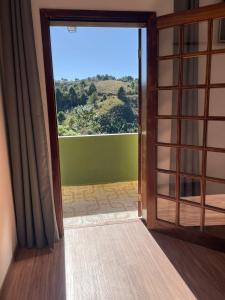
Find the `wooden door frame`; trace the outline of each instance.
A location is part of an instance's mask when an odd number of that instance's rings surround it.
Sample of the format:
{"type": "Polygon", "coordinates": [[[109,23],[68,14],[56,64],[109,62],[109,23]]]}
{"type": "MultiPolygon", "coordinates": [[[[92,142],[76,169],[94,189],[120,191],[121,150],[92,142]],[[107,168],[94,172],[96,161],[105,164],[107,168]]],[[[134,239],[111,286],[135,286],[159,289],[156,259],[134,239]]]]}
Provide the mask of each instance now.
{"type": "MultiPolygon", "coordinates": [[[[62,200],[61,187],[60,166],[59,149],[57,123],[56,106],[54,86],[53,69],[51,50],[50,29],[51,22],[65,22],[74,21],[87,23],[88,22],[95,22],[102,23],[104,28],[104,23],[121,23],[121,27],[127,23],[144,23],[147,29],[148,40],[147,51],[151,56],[151,59],[148,59],[148,74],[147,78],[148,86],[147,91],[149,91],[147,99],[148,102],[155,103],[149,98],[155,95],[150,92],[151,88],[150,86],[154,85],[155,76],[152,77],[151,74],[156,74],[156,30],[152,27],[156,26],[156,16],[155,12],[125,11],[106,11],[84,10],[73,10],[51,9],[40,9],[41,26],[42,34],[43,51],[45,74],[46,87],[48,111],[48,115],[50,140],[53,188],[56,217],[60,236],[63,236],[63,221],[62,200]],[[151,30],[152,36],[148,36],[151,30]]],[[[142,181],[147,181],[149,174],[144,173],[142,177],[142,181]]],[[[152,125],[150,120],[145,120],[147,125],[152,125]]],[[[148,130],[147,131],[147,143],[149,141],[148,130]]],[[[139,150],[141,146],[141,139],[139,139],[139,150]]],[[[139,174],[141,167],[139,163],[139,174]]],[[[145,149],[146,151],[147,146],[146,144],[145,149]]],[[[140,107],[142,107],[140,102],[140,107]]]]}
{"type": "MultiPolygon", "coordinates": [[[[157,35],[159,30],[176,26],[182,26],[191,23],[203,21],[207,21],[209,25],[208,28],[208,41],[209,39],[207,50],[194,53],[183,53],[182,51],[178,54],[173,54],[168,56],[160,57],[157,53],[157,60],[178,58],[182,61],[183,57],[191,57],[201,55],[207,55],[207,68],[210,69],[210,63],[211,55],[215,53],[225,53],[224,49],[213,50],[211,46],[212,34],[212,19],[224,18],[225,14],[225,3],[216,4],[161,16],[157,18],[157,35]]],[[[149,201],[149,213],[151,213],[150,224],[149,228],[159,231],[171,234],[181,239],[189,240],[189,241],[219,250],[225,250],[225,240],[211,235],[203,231],[187,230],[179,224],[179,214],[177,217],[177,208],[176,211],[176,229],[174,224],[157,218],[157,208],[156,199],[161,197],[168,200],[172,200],[173,197],[171,197],[158,194],[153,188],[150,193],[152,197],[151,201],[149,201]]],[[[210,150],[212,151],[225,152],[225,149],[220,149],[211,147],[207,147],[206,141],[207,131],[207,121],[213,119],[225,119],[220,117],[210,118],[208,113],[209,99],[209,89],[213,87],[225,87],[225,84],[211,84],[208,72],[206,72],[206,77],[205,84],[202,84],[202,88],[206,89],[205,107],[203,120],[205,125],[204,133],[203,146],[196,146],[184,145],[178,140],[177,144],[170,144],[170,147],[177,147],[177,149],[186,148],[198,150],[202,150],[204,159],[203,160],[203,168],[202,175],[200,176],[203,183],[211,178],[206,176],[206,153],[210,150]]],[[[153,170],[152,168],[150,176],[156,180],[157,172],[160,171],[170,174],[176,175],[176,180],[182,175],[193,177],[196,176],[181,172],[176,167],[176,172],[158,169],[156,164],[153,170]]],[[[180,90],[190,87],[182,85],[179,80],[178,86],[159,87],[158,82],[155,89],[156,95],[159,89],[176,89],[180,90]]],[[[154,143],[150,146],[155,148],[155,165],[157,160],[157,155],[156,150],[157,146],[169,146],[169,144],[157,142],[157,132],[155,132],[154,143]]],[[[203,186],[203,192],[201,192],[201,206],[202,210],[206,208],[205,199],[205,186],[203,186]]],[[[176,183],[176,196],[174,201],[178,207],[180,202],[179,189],[179,185],[176,183]]],[[[157,113],[153,116],[155,119],[153,127],[157,129],[157,119],[170,118],[170,116],[158,116],[157,113]]],[[[180,120],[186,118],[179,112],[175,118],[179,120],[178,125],[178,132],[181,132],[180,120]]],[[[204,228],[204,212],[201,215],[201,228],[203,223],[204,228]]],[[[222,209],[212,207],[208,209],[220,212],[222,209]]],[[[180,33],[180,46],[183,42],[183,33],[180,33]]],[[[200,84],[190,86],[193,88],[200,88],[200,84]]],[[[181,93],[179,92],[178,103],[181,103],[181,93]]],[[[177,161],[178,167],[180,164],[180,157],[178,154],[177,161]]],[[[191,117],[188,119],[201,119],[201,117],[191,117]]],[[[223,181],[225,184],[225,180],[215,179],[215,181],[223,181]]],[[[180,75],[182,78],[182,66],[180,75]]]]}

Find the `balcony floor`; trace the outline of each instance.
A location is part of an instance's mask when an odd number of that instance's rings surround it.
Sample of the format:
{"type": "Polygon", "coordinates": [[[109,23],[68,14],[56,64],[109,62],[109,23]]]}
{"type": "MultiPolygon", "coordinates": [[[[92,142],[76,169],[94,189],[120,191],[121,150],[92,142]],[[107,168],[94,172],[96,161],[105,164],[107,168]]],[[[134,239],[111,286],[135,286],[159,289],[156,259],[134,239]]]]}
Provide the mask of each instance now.
{"type": "Polygon", "coordinates": [[[137,181],[131,181],[129,182],[119,182],[115,183],[81,186],[63,186],[62,189],[63,204],[64,224],[65,227],[86,225],[103,224],[112,221],[118,221],[138,218],[137,205],[138,198],[137,189],[137,181]]]}

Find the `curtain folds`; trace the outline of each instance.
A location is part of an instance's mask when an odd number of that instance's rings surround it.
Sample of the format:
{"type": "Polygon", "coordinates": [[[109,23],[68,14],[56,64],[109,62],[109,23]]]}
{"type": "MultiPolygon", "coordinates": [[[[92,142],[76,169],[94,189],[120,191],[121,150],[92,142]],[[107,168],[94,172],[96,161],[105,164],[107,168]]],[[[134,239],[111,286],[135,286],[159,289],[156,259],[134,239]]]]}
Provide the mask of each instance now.
{"type": "Polygon", "coordinates": [[[58,237],[53,200],[52,197],[48,156],[47,144],[43,110],[40,89],[35,48],[30,0],[1,0],[0,9],[1,30],[0,35],[1,72],[3,91],[3,97],[8,135],[9,153],[11,165],[11,170],[18,241],[20,247],[36,247],[40,248],[46,246],[53,247],[55,241],[58,237]]]}

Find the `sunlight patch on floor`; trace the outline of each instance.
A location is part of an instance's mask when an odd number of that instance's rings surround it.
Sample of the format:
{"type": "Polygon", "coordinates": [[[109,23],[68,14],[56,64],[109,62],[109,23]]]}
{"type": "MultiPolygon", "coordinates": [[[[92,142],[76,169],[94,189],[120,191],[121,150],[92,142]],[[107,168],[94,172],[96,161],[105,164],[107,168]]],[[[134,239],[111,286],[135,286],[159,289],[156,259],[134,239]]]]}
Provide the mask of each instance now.
{"type": "Polygon", "coordinates": [[[76,229],[69,229],[65,230],[65,246],[66,288],[67,300],[78,299],[96,299],[100,300],[107,299],[129,300],[142,299],[152,299],[156,300],[173,299],[191,300],[196,298],[170,261],[140,220],[128,220],[118,224],[113,224],[102,226],[93,226],[76,229]]]}

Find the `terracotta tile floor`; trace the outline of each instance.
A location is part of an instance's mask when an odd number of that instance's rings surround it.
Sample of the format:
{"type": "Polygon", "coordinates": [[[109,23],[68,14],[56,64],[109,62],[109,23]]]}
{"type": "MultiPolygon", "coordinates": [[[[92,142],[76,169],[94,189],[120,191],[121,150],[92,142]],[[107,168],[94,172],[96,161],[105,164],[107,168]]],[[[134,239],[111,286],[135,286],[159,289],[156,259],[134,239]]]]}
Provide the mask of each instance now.
{"type": "Polygon", "coordinates": [[[131,182],[122,182],[105,184],[82,186],[63,186],[62,189],[63,203],[64,223],[64,227],[71,226],[91,225],[104,223],[110,221],[133,219],[138,217],[137,208],[138,195],[137,192],[137,184],[136,180],[131,182]]]}

